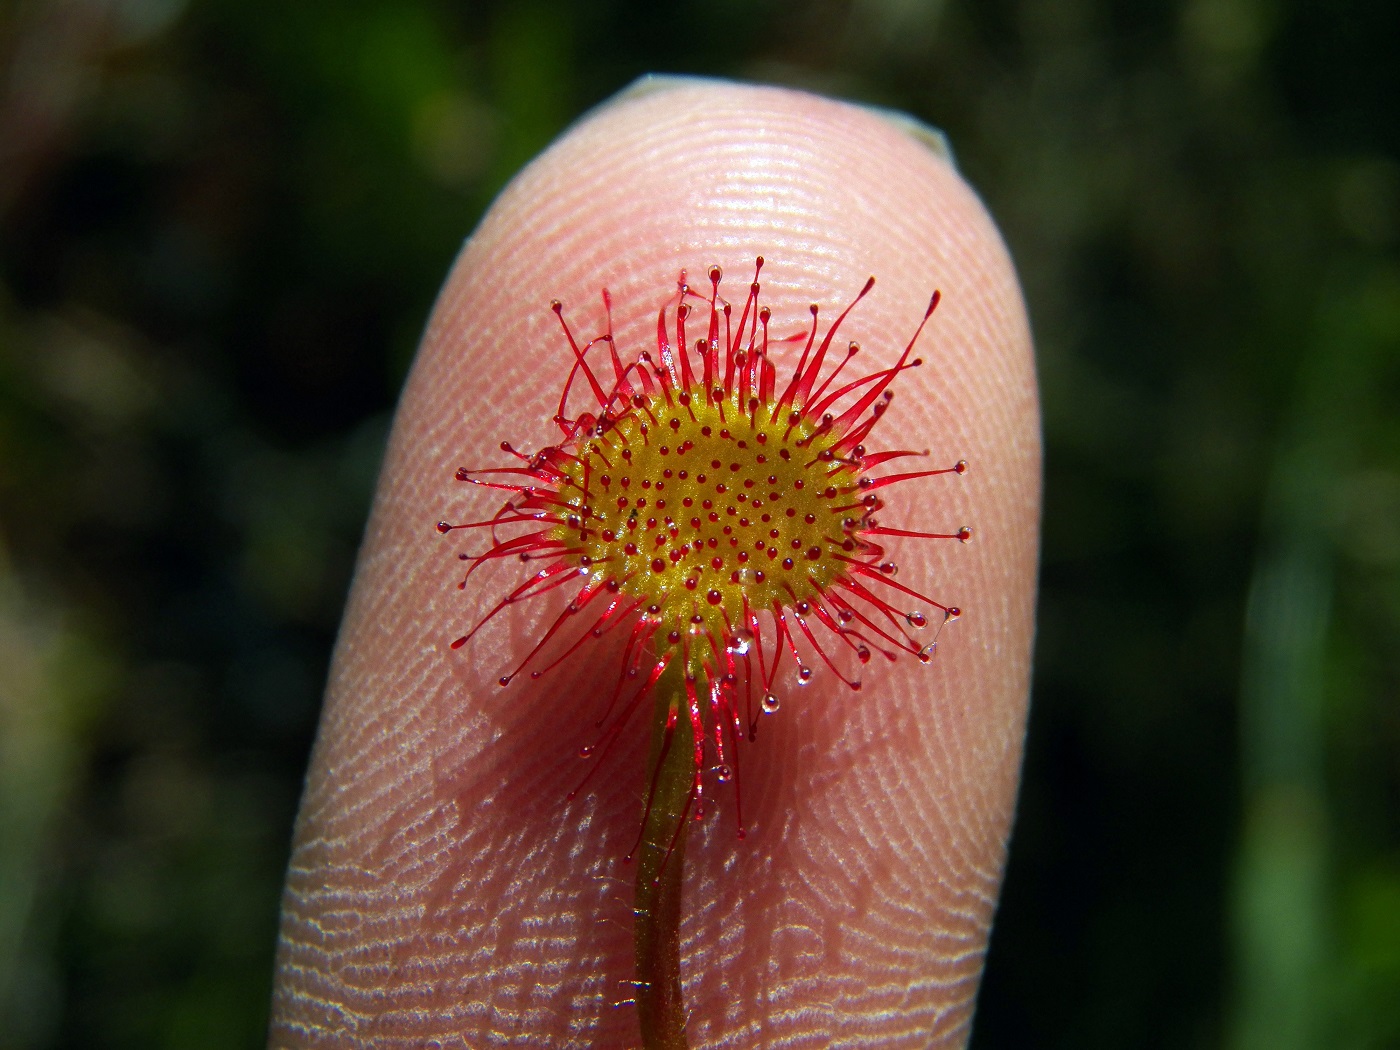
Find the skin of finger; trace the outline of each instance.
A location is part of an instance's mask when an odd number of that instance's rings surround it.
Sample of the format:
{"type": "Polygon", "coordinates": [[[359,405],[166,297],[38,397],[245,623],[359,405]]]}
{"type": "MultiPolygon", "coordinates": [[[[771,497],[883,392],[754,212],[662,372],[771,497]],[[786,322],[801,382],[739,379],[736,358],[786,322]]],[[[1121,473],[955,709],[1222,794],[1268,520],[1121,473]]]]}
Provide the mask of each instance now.
{"type": "MultiPolygon", "coordinates": [[[[841,663],[865,682],[853,693],[813,657],[813,684],[796,689],[790,659],[782,706],[738,756],[746,839],[737,838],[734,791],[710,783],[707,819],[695,826],[687,859],[683,975],[692,1047],[957,1046],[966,1040],[1014,807],[1027,697],[1039,504],[1039,424],[1029,332],[1012,264],[982,205],[949,165],[874,113],[801,93],[736,85],[689,84],[620,102],[580,123],[510,184],[461,253],[434,312],[400,406],[336,653],[289,867],[270,1045],[281,1047],[636,1046],[631,994],[631,867],[622,861],[636,837],[647,774],[644,719],[632,718],[577,798],[566,797],[591,768],[578,749],[597,740],[627,628],[589,641],[547,675],[498,684],[559,616],[565,592],[508,607],[459,651],[447,648],[530,571],[515,561],[482,567],[462,591],[459,553],[484,550],[487,537],[465,531],[439,537],[434,522],[489,519],[508,495],[453,481],[455,468],[507,465],[502,439],[528,452],[560,438],[552,419],[572,357],[549,303],[557,297],[580,337],[606,330],[600,290],[610,289],[615,336],[624,360],[655,344],[657,315],[686,267],[703,288],[710,263],[724,267],[723,294],[741,304],[758,254],[775,336],[806,331],[814,301],[826,325],[874,273],[879,282],[841,329],[862,346],[854,376],[895,362],[937,287],[944,297],[918,343],[923,365],[902,374],[870,448],[931,449],[930,467],[967,459],[970,472],[895,485],[881,523],[944,533],[971,524],[974,541],[892,540],[900,581],[965,612],[942,631],[935,659],[841,663]]],[[[586,631],[602,605],[561,627],[552,656],[586,631]]],[[[581,381],[571,411],[588,402],[581,381]]]]}

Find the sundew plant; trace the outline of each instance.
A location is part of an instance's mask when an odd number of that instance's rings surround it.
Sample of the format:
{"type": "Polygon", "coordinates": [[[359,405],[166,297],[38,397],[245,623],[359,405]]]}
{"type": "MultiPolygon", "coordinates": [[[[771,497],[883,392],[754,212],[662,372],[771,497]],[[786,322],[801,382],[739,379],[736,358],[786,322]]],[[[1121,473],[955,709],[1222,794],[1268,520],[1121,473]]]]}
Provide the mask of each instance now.
{"type": "Polygon", "coordinates": [[[676,292],[658,314],[655,351],[626,362],[612,334],[610,298],[603,292],[607,332],[581,345],[554,301],[571,357],[554,418],[559,441],[528,454],[503,441],[508,465],[457,470],[459,482],[510,493],[496,512],[483,520],[437,524],[441,533],[478,529],[490,538],[485,551],[458,554],[468,564],[460,588],[487,562],[519,561],[526,575],[451,647],[460,649],[504,609],[563,590],[568,600],[518,662],[498,678],[503,687],[523,673],[537,679],[592,645],[618,652],[616,678],[594,737],[579,748],[595,770],[639,708],[652,716],[652,762],[637,842],[624,860],[636,862],[636,996],[645,1047],[686,1046],[679,976],[680,887],[687,827],[704,816],[713,786],[731,784],[741,838],[744,833],[739,755],[741,742],[755,739],[762,716],[778,713],[787,685],[807,685],[819,665],[858,692],[867,663],[904,656],[928,662],[943,627],[961,613],[900,580],[885,546],[890,538],[970,541],[971,527],[935,532],[908,527],[891,496],[918,480],[967,472],[966,462],[927,466],[928,450],[868,448],[901,372],[922,365],[913,349],[941,298],[936,291],[907,345],[892,364],[861,374],[851,365],[862,350],[855,341],[832,351],[843,320],[875,284],[873,276],[822,334],[815,304],[807,331],[791,338],[771,337],[772,314],[760,301],[761,256],[740,308],[721,296],[721,267],[709,267],[707,292],[691,287],[683,271],[676,292]]]}

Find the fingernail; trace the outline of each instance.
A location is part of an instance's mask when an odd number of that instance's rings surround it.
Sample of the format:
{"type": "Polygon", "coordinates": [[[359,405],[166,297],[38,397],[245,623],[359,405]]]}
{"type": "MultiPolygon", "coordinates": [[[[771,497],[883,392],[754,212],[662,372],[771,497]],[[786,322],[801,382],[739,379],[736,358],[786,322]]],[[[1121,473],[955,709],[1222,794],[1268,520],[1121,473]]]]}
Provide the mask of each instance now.
{"type": "Polygon", "coordinates": [[[741,82],[720,78],[697,75],[650,73],[638,77],[618,92],[600,104],[601,108],[625,101],[690,86],[737,84],[741,82]]]}
{"type": "Polygon", "coordinates": [[[640,76],[612,95],[599,102],[583,113],[574,121],[574,125],[586,123],[594,117],[619,105],[650,95],[663,93],[687,87],[711,85],[734,85],[742,82],[706,76],[647,73],[640,76]]]}
{"type": "Polygon", "coordinates": [[[947,136],[943,130],[903,111],[887,107],[858,103],[853,104],[885,120],[917,141],[955,168],[957,164],[953,150],[947,136]]]}
{"type": "Polygon", "coordinates": [[[689,86],[698,86],[710,84],[734,84],[740,82],[706,76],[648,73],[640,76],[618,91],[589,108],[571,122],[570,129],[585,124],[595,117],[621,104],[649,95],[667,92],[689,86]]]}
{"type": "MultiPolygon", "coordinates": [[[[641,76],[613,95],[601,102],[584,117],[590,117],[613,106],[642,97],[688,87],[710,85],[735,85],[779,87],[705,76],[649,73],[641,76]]],[[[887,107],[835,99],[872,114],[894,126],[956,168],[956,159],[948,138],[942,130],[903,111],[887,107]]],[[[800,90],[791,88],[780,88],[784,90],[800,90]]]]}

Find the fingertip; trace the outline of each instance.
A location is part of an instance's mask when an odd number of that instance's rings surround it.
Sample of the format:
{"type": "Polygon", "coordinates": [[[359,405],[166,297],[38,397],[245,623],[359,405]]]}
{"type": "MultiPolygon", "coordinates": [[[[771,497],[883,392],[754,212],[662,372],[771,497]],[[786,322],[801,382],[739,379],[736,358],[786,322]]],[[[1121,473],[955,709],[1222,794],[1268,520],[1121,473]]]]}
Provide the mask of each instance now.
{"type": "Polygon", "coordinates": [[[727,280],[747,281],[755,256],[765,256],[764,295],[784,333],[806,327],[810,302],[833,318],[872,273],[879,283],[848,322],[874,363],[892,364],[937,290],[943,296],[919,346],[932,363],[904,374],[882,428],[886,439],[973,464],[968,479],[918,490],[908,525],[977,528],[975,543],[900,549],[903,572],[968,611],[929,666],[907,659],[870,675],[861,694],[815,684],[765,723],[744,784],[754,833],[736,847],[732,823],[712,825],[690,877],[686,989],[702,1040],[798,1038],[828,1032],[920,1046],[966,1027],[1013,802],[1029,660],[1039,482],[1038,424],[1029,334],[1012,265],[987,212],[947,159],[879,113],[794,91],[687,80],[636,91],[589,115],[507,186],[465,248],[442,293],[402,402],[336,660],[301,829],[284,942],[283,983],[314,983],[315,995],[282,1000],[323,1017],[412,997],[421,1039],[465,1023],[483,1044],[514,1023],[513,1036],[622,1031],[606,987],[631,975],[625,937],[579,937],[602,917],[625,926],[627,902],[595,892],[634,829],[636,787],[624,776],[586,817],[588,845],[549,802],[567,791],[554,767],[587,735],[589,716],[556,700],[602,686],[568,678],[513,683],[508,705],[495,682],[537,639],[548,610],[514,608],[474,641],[469,659],[447,647],[500,596],[486,587],[457,591],[454,554],[432,528],[441,517],[488,517],[495,503],[452,482],[457,467],[496,462],[503,439],[530,450],[551,440],[561,380],[572,360],[550,300],[588,336],[603,330],[602,288],[610,289],[616,346],[632,356],[655,340],[657,308],[673,294],[677,272],[723,265],[727,280]],[[357,952],[372,935],[401,961],[357,989],[326,969],[337,948],[357,952]],[[501,783],[531,784],[535,806],[502,813],[501,783]],[[352,933],[324,921],[353,898],[359,915],[352,933]],[[502,749],[502,734],[525,722],[536,726],[519,750],[502,749]],[[453,1006],[465,996],[493,1005],[467,1022],[453,1006]],[[538,992],[551,983],[563,990],[545,1005],[538,992]],[[501,928],[537,931],[502,942],[501,928]]]}

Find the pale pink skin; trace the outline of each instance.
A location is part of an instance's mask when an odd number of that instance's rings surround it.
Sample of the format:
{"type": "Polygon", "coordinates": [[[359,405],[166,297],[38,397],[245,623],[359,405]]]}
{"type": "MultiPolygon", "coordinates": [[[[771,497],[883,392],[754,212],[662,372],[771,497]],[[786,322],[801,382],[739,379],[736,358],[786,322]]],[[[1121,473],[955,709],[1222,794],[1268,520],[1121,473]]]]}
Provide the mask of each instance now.
{"type": "Polygon", "coordinates": [[[722,264],[727,296],[741,305],[756,255],[765,255],[764,292],[780,335],[805,328],[813,300],[830,322],[872,273],[879,281],[842,331],[863,345],[859,375],[895,361],[937,287],[944,297],[919,342],[925,365],[898,377],[893,405],[868,445],[932,449],[927,467],[968,460],[968,475],[922,479],[891,489],[883,524],[934,531],[974,526],[974,542],[891,540],[901,580],[965,612],[944,631],[933,663],[872,661],[856,694],[819,665],[811,686],[795,688],[789,659],[782,708],[739,755],[747,839],[736,838],[733,789],[710,785],[710,815],[693,829],[686,865],[683,973],[692,1047],[962,1046],[968,1036],[1013,813],[1027,706],[1042,456],[1030,335],[1012,263],[982,204],[949,164],[879,114],[800,93],[726,84],[684,84],[624,100],[582,122],[513,181],[462,252],[443,290],[402,400],[337,649],[288,876],[271,1041],[273,1047],[633,1047],[640,1041],[630,997],[632,866],[621,863],[639,829],[648,729],[638,718],[585,794],[565,800],[589,764],[579,758],[616,672],[613,637],[541,680],[496,684],[536,640],[559,600],[517,606],[456,653],[447,646],[523,575],[518,561],[481,572],[460,592],[458,550],[484,550],[483,535],[437,535],[434,522],[488,517],[505,497],[453,481],[456,467],[504,465],[503,438],[528,451],[558,439],[550,420],[570,359],[549,302],[558,297],[581,336],[603,331],[600,288],[611,289],[618,345],[627,358],[654,346],[656,314],[685,267],[702,287],[709,264],[722,264]]]}

